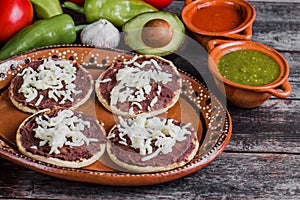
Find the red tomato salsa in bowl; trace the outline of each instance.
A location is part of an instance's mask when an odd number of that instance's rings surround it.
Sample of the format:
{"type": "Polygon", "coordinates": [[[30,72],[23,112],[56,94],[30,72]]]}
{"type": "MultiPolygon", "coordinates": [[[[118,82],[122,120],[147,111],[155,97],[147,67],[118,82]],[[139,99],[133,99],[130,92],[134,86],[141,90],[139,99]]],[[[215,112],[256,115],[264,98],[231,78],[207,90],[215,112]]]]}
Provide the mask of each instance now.
{"type": "Polygon", "coordinates": [[[228,4],[229,5],[225,4],[224,5],[208,6],[199,8],[192,17],[191,19],[191,23],[196,27],[202,30],[210,32],[227,31],[235,28],[239,26],[243,21],[242,11],[228,4]]]}
{"type": "Polygon", "coordinates": [[[207,50],[209,41],[216,39],[243,40],[252,40],[252,28],[256,15],[256,11],[253,5],[245,0],[185,0],[185,5],[181,12],[181,16],[182,20],[187,28],[191,33],[192,37],[197,41],[207,50]]]}
{"type": "Polygon", "coordinates": [[[252,36],[252,25],[256,16],[255,8],[251,4],[246,1],[242,0],[197,0],[189,2],[190,1],[185,1],[186,3],[185,7],[181,11],[182,20],[189,30],[196,34],[208,36],[217,36],[226,37],[234,39],[250,39],[252,36]]]}

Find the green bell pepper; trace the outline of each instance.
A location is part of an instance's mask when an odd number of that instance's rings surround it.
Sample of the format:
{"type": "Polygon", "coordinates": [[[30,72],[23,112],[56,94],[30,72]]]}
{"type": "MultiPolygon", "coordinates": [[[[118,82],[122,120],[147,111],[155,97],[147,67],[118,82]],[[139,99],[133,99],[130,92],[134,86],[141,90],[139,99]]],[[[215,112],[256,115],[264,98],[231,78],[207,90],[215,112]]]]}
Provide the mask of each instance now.
{"type": "Polygon", "coordinates": [[[143,1],[144,0],[85,0],[84,7],[84,13],[86,17],[87,22],[93,22],[99,20],[100,18],[105,19],[109,21],[115,25],[115,26],[120,27],[126,22],[130,19],[142,13],[148,12],[152,12],[157,11],[157,9],[143,1]]]}
{"type": "Polygon", "coordinates": [[[76,39],[77,35],[77,28],[83,28],[81,27],[75,27],[74,22],[70,15],[66,14],[60,14],[62,15],[57,15],[53,17],[46,19],[39,20],[32,24],[24,28],[12,37],[3,47],[0,52],[0,60],[4,59],[9,57],[35,48],[54,45],[74,43],[76,39]]]}
{"type": "Polygon", "coordinates": [[[62,14],[63,12],[61,5],[59,0],[31,0],[31,2],[33,6],[36,16],[40,19],[44,19],[52,17],[56,15],[62,14]]]}

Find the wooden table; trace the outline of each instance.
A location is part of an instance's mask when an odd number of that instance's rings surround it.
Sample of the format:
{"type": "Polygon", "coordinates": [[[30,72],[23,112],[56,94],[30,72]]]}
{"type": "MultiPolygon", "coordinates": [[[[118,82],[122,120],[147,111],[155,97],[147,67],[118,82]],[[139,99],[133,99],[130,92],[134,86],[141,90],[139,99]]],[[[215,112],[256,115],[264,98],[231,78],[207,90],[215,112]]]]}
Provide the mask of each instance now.
{"type": "MultiPolygon", "coordinates": [[[[288,61],[290,66],[290,73],[289,80],[293,90],[291,96],[286,99],[272,98],[256,109],[240,109],[228,104],[228,109],[232,117],[233,123],[233,130],[231,139],[224,153],[209,165],[202,169],[181,179],[158,185],[138,187],[115,187],[75,182],[54,178],[22,167],[0,158],[0,198],[17,198],[72,199],[195,199],[300,199],[300,78],[300,0],[250,0],[258,12],[253,28],[253,41],[257,41],[270,46],[281,52],[288,61]]],[[[179,14],[183,6],[183,1],[174,1],[167,10],[179,14]]]]}

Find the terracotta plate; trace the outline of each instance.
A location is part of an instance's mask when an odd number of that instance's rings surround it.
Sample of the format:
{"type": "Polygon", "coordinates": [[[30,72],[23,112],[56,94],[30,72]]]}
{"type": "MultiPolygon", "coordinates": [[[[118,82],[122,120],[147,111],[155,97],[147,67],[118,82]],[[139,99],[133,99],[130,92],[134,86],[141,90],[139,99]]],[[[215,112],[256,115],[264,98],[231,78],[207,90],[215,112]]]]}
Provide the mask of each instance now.
{"type": "MultiPolygon", "coordinates": [[[[182,71],[183,80],[182,93],[180,99],[168,112],[164,114],[164,117],[170,117],[187,122],[191,122],[193,126],[197,129],[200,142],[200,146],[197,154],[191,162],[182,167],[173,170],[155,173],[133,173],[122,171],[114,166],[105,155],[97,162],[87,167],[78,169],[60,167],[34,160],[23,155],[17,150],[15,140],[15,134],[18,126],[29,115],[18,110],[13,106],[8,97],[7,87],[12,78],[22,67],[27,62],[51,57],[56,58],[76,60],[89,70],[96,79],[100,73],[108,67],[112,61],[132,57],[130,53],[124,51],[113,49],[96,48],[87,46],[71,45],[59,46],[38,49],[0,62],[0,156],[15,163],[36,171],[49,175],[60,178],[77,181],[109,185],[119,185],[128,186],[157,184],[177,179],[192,173],[202,168],[207,165],[222,153],[230,138],[232,129],[231,117],[226,109],[220,101],[212,94],[208,90],[203,83],[201,83],[182,71]]],[[[102,106],[92,93],[90,100],[77,109],[94,116],[105,124],[106,130],[109,130],[115,123],[115,117],[102,106]]]]}

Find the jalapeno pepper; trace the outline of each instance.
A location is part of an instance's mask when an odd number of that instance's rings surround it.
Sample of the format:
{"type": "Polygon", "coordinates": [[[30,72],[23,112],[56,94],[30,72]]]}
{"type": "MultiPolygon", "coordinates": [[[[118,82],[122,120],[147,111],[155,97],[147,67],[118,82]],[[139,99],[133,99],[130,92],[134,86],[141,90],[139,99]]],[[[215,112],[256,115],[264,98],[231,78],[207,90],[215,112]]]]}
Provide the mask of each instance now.
{"type": "Polygon", "coordinates": [[[144,0],[85,0],[84,7],[84,11],[86,18],[87,22],[93,22],[98,20],[102,18],[106,19],[115,25],[115,26],[120,27],[126,22],[130,19],[138,15],[139,14],[146,12],[150,12],[157,11],[157,9],[143,1],[144,0]]]}
{"type": "Polygon", "coordinates": [[[34,10],[36,14],[39,19],[44,19],[49,18],[56,15],[61,14],[63,13],[61,5],[59,0],[31,0],[31,2],[34,8],[34,10]]]}
{"type": "Polygon", "coordinates": [[[83,27],[75,27],[74,22],[70,15],[66,14],[60,14],[62,15],[57,15],[53,17],[46,19],[39,20],[32,24],[24,28],[12,37],[3,47],[0,52],[0,60],[4,59],[17,54],[36,48],[46,46],[64,44],[69,44],[75,42],[77,35],[77,29],[83,27]]]}

